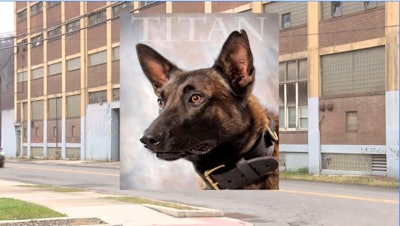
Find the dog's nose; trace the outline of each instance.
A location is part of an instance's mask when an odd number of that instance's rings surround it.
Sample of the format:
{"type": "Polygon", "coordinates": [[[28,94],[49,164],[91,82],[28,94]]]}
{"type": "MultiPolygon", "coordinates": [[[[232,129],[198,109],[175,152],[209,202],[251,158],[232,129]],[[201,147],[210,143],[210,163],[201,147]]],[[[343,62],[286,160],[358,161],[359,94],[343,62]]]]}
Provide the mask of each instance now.
{"type": "Polygon", "coordinates": [[[144,134],[140,139],[141,142],[147,147],[152,147],[161,146],[162,144],[163,138],[162,134],[153,135],[151,134],[144,134]]]}

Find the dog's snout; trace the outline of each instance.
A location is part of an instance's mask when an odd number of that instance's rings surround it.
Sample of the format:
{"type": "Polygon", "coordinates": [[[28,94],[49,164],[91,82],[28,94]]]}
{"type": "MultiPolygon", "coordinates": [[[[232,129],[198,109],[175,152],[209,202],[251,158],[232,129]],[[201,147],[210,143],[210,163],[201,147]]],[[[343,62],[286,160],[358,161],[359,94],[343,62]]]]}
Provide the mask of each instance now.
{"type": "Polygon", "coordinates": [[[150,134],[144,134],[140,139],[141,142],[147,147],[152,147],[161,146],[163,143],[163,135],[161,134],[154,135],[150,134]]]}

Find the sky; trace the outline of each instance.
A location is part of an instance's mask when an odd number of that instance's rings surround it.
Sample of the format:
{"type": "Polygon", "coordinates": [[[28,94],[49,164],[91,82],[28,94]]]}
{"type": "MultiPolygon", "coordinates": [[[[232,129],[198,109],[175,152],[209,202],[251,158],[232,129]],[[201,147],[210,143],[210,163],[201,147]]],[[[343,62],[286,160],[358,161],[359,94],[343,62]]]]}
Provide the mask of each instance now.
{"type": "Polygon", "coordinates": [[[14,31],[14,2],[0,2],[0,36],[4,34],[5,33],[9,33],[14,31]]]}

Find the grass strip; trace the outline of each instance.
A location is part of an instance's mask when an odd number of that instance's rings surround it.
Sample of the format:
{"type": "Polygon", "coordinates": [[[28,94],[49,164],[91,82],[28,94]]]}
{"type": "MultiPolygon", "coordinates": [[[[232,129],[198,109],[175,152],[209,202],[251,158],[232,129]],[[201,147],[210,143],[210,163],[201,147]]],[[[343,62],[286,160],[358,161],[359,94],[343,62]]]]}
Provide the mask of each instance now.
{"type": "Polygon", "coordinates": [[[280,179],[297,180],[309,181],[322,182],[336,183],[341,184],[348,184],[359,185],[372,186],[387,187],[394,188],[398,188],[398,180],[390,178],[377,176],[364,176],[342,175],[317,175],[309,174],[307,168],[303,168],[296,171],[284,171],[279,174],[280,179]]]}
{"type": "Polygon", "coordinates": [[[81,192],[85,191],[85,190],[77,188],[72,188],[56,186],[48,185],[18,185],[19,187],[30,188],[42,190],[47,190],[57,192],[63,192],[61,193],[68,192],[81,192]]]}
{"type": "Polygon", "coordinates": [[[34,219],[47,218],[62,217],[66,217],[66,215],[55,211],[46,207],[28,202],[16,199],[10,198],[0,198],[0,220],[17,220],[34,219]]]}

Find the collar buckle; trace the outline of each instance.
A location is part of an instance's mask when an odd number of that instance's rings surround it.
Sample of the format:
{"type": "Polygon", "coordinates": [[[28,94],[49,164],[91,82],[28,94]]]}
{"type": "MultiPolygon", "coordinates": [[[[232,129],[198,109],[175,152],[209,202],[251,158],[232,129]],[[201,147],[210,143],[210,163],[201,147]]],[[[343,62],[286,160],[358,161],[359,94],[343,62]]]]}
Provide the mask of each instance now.
{"type": "Polygon", "coordinates": [[[214,172],[226,166],[223,164],[218,166],[217,166],[211,169],[205,171],[203,175],[204,175],[204,176],[212,187],[216,190],[220,190],[218,183],[219,182],[214,181],[211,177],[210,175],[214,172]]]}

